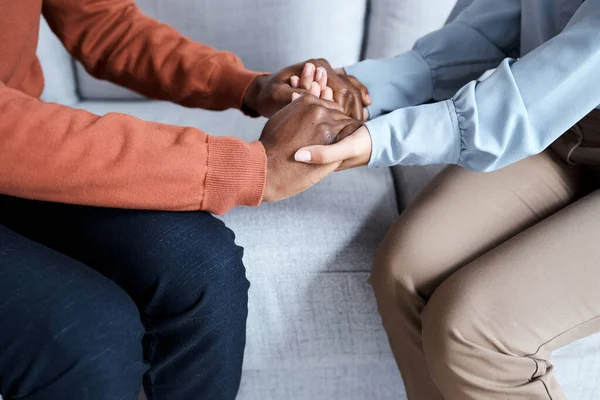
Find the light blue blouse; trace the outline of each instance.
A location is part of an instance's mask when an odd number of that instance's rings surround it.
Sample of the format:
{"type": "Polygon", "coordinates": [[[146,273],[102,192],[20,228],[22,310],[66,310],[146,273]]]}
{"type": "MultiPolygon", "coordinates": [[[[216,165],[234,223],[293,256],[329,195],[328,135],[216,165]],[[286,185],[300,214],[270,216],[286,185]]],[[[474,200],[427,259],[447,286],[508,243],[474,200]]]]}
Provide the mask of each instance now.
{"type": "Polygon", "coordinates": [[[371,134],[373,146],[369,165],[378,167],[398,165],[455,164],[477,171],[495,170],[542,151],[563,133],[600,104],[600,0],[460,0],[447,25],[419,40],[412,51],[390,59],[368,60],[347,68],[349,74],[354,75],[368,87],[374,103],[369,109],[371,120],[366,124],[371,134]],[[485,71],[496,68],[486,80],[477,80],[485,71]]]}

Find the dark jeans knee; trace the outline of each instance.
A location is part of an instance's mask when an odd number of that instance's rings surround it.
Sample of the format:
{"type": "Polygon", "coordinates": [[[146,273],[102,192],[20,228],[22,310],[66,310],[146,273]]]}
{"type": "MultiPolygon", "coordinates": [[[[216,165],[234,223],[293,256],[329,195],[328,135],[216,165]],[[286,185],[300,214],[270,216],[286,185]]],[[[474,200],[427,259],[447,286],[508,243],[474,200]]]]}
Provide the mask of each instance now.
{"type": "Polygon", "coordinates": [[[202,392],[203,398],[226,399],[235,399],[241,377],[242,364],[245,345],[248,293],[249,285],[242,260],[244,250],[235,244],[235,235],[220,220],[206,213],[158,213],[153,216],[152,226],[147,226],[144,242],[139,244],[139,249],[152,249],[149,254],[139,254],[133,258],[144,261],[138,267],[145,292],[140,306],[148,333],[149,360],[162,367],[150,370],[146,387],[151,391],[148,398],[159,398],[159,394],[169,392],[173,398],[190,398],[202,392]],[[185,349],[185,357],[172,359],[168,353],[174,351],[174,344],[185,349]],[[195,385],[180,385],[168,378],[176,375],[181,379],[194,379],[195,385]],[[171,359],[171,362],[163,365],[161,360],[171,359]],[[160,382],[160,393],[153,388],[158,387],[160,382]],[[168,239],[163,232],[169,232],[168,239]]]}
{"type": "Polygon", "coordinates": [[[146,291],[140,308],[151,316],[162,317],[185,315],[207,318],[233,308],[237,310],[246,308],[249,285],[242,260],[243,249],[235,244],[235,235],[218,219],[207,213],[161,213],[155,216],[151,226],[147,226],[147,233],[138,245],[138,249],[152,249],[146,254],[133,255],[134,259],[140,260],[136,270],[144,281],[143,285],[146,291]],[[167,231],[169,236],[164,236],[167,231]]]}
{"type": "Polygon", "coordinates": [[[14,398],[25,398],[29,400],[58,399],[136,399],[145,370],[141,342],[144,332],[135,304],[118,286],[99,274],[73,260],[27,240],[6,230],[0,224],[0,252],[3,256],[0,287],[0,320],[3,326],[0,332],[0,391],[6,400],[14,398]]]}
{"type": "MultiPolygon", "coordinates": [[[[110,288],[102,288],[92,300],[81,304],[74,304],[62,313],[56,313],[42,323],[46,326],[40,326],[38,340],[45,343],[38,357],[51,363],[50,369],[56,374],[57,379],[45,389],[39,399],[58,398],[65,399],[72,398],[66,393],[77,392],[74,398],[104,399],[108,398],[128,400],[137,398],[144,374],[147,368],[144,362],[142,347],[143,328],[135,305],[120,288],[109,281],[110,288]]],[[[39,398],[32,395],[32,400],[39,398]]]]}

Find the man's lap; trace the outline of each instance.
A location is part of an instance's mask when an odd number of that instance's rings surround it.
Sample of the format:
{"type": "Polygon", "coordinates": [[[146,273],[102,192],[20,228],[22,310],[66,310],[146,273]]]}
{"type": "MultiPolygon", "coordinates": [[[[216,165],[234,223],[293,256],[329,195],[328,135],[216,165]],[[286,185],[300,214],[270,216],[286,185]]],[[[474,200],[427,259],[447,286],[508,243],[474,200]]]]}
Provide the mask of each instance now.
{"type": "Polygon", "coordinates": [[[198,286],[199,282],[216,285],[235,276],[234,281],[245,282],[243,267],[231,268],[231,260],[241,260],[243,250],[234,244],[234,235],[222,222],[208,213],[198,212],[168,212],[112,209],[80,206],[25,200],[7,196],[0,196],[0,224],[25,237],[70,257],[94,269],[116,282],[127,291],[141,309],[155,306],[149,303],[155,292],[168,284],[168,290],[179,293],[167,304],[160,305],[169,309],[153,310],[158,313],[175,313],[186,307],[193,300],[186,298],[186,294],[193,296],[204,288],[198,286]]]}
{"type": "Polygon", "coordinates": [[[141,340],[144,332],[137,309],[127,294],[117,285],[97,272],[75,260],[18,234],[0,224],[0,327],[0,393],[9,398],[59,398],[74,383],[72,379],[56,379],[61,376],[95,377],[88,380],[88,394],[109,396],[128,392],[134,395],[139,388],[138,380],[147,368],[143,363],[141,340]],[[116,378],[123,379],[118,385],[111,384],[116,378]]]}

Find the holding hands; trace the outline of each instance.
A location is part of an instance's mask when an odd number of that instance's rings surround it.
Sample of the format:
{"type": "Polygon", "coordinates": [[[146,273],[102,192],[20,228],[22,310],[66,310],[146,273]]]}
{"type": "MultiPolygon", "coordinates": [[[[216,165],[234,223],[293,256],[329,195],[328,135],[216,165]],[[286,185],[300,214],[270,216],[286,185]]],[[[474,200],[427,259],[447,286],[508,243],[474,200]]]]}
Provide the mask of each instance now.
{"type": "Polygon", "coordinates": [[[367,89],[356,78],[346,75],[343,69],[334,70],[326,60],[320,59],[315,59],[290,66],[273,75],[261,76],[254,80],[246,92],[244,99],[245,107],[265,117],[270,117],[278,111],[289,104],[293,93],[303,94],[308,92],[313,81],[319,84],[323,93],[329,87],[331,91],[331,99],[340,105],[345,113],[351,117],[360,120],[365,120],[364,107],[372,104],[367,89]]]}
{"type": "Polygon", "coordinates": [[[291,66],[274,75],[258,77],[248,89],[244,99],[245,107],[256,113],[270,118],[264,128],[260,138],[267,155],[267,177],[263,200],[269,202],[281,200],[294,195],[312,186],[334,171],[368,164],[372,145],[370,135],[363,123],[367,118],[366,107],[372,103],[367,90],[356,78],[347,75],[343,69],[334,70],[326,60],[312,60],[306,63],[291,66]]]}
{"type": "MultiPolygon", "coordinates": [[[[362,109],[360,121],[356,120],[346,126],[338,135],[334,144],[326,145],[314,145],[301,148],[295,154],[295,160],[303,163],[324,164],[339,163],[337,170],[342,170],[367,165],[371,154],[371,140],[369,130],[361,123],[369,118],[365,106],[372,104],[367,89],[356,78],[346,75],[344,69],[339,69],[334,71],[336,77],[343,76],[360,94],[360,108],[362,109]]],[[[292,87],[300,86],[304,88],[308,87],[310,93],[325,100],[334,101],[342,96],[332,95],[332,91],[328,85],[328,72],[319,74],[319,67],[317,67],[317,73],[313,74],[311,64],[307,63],[300,78],[292,77],[290,83],[292,87]]],[[[301,95],[296,93],[292,97],[293,101],[301,95]]],[[[356,92],[350,96],[355,99],[356,92]]],[[[357,108],[352,111],[357,112],[357,108]]]]}
{"type": "Polygon", "coordinates": [[[268,121],[261,135],[260,140],[264,147],[267,155],[267,177],[263,200],[268,202],[281,200],[296,194],[317,183],[340,166],[341,162],[324,163],[317,165],[301,163],[294,160],[294,154],[298,148],[310,145],[328,145],[335,142],[338,135],[347,127],[356,124],[356,120],[346,115],[341,106],[334,102],[322,99],[312,94],[307,94],[297,98],[294,102],[277,113],[268,121]]]}

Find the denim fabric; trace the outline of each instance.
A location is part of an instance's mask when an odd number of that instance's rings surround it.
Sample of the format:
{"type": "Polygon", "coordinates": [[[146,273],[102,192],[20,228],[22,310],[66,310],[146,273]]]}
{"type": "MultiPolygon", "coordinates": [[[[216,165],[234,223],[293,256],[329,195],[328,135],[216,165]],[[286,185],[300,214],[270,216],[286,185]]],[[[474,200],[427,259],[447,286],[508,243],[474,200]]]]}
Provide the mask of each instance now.
{"type": "Polygon", "coordinates": [[[15,398],[31,400],[46,399],[136,399],[142,382],[149,400],[235,399],[239,386],[245,341],[248,283],[242,261],[243,250],[234,244],[234,235],[221,221],[206,213],[176,213],[107,209],[39,202],[0,196],[0,369],[0,393],[8,400],[15,398]]]}

